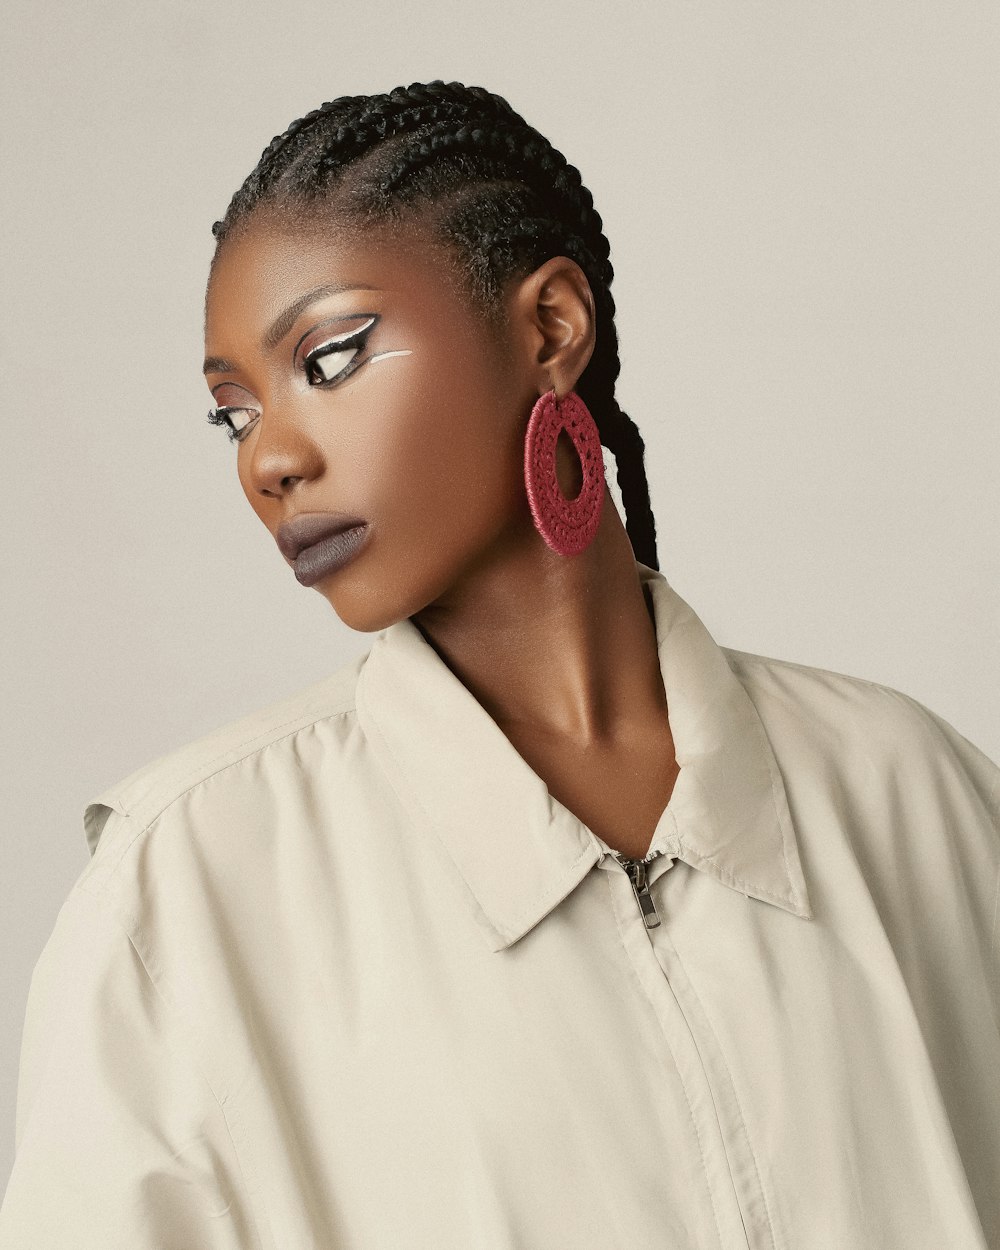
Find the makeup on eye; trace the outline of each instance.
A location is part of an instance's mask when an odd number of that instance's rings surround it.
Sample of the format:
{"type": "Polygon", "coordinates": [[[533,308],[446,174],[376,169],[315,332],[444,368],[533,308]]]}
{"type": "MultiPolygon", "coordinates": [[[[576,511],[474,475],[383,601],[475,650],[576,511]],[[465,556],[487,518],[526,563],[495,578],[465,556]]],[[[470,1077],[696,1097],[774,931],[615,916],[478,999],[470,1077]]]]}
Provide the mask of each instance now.
{"type": "Polygon", "coordinates": [[[360,313],[332,318],[310,329],[297,343],[293,353],[293,361],[302,356],[307,377],[311,385],[321,386],[335,380],[342,380],[362,364],[374,362],[385,358],[412,354],[409,349],[395,349],[369,355],[363,359],[358,358],[371,332],[381,319],[378,313],[360,313]],[[362,326],[333,335],[323,334],[320,341],[310,346],[310,338],[322,331],[330,324],[365,318],[362,326]]]}
{"type": "Polygon", "coordinates": [[[230,441],[239,441],[255,416],[259,414],[259,408],[253,400],[252,394],[236,382],[222,382],[212,388],[212,393],[219,404],[206,415],[209,423],[223,426],[227,431],[230,441]],[[241,424],[241,416],[245,418],[241,424]]]}
{"type": "Polygon", "coordinates": [[[240,442],[253,417],[257,415],[256,411],[248,408],[230,405],[216,407],[208,412],[207,419],[209,423],[221,425],[226,428],[230,441],[240,442]],[[246,413],[247,421],[242,425],[237,425],[234,420],[234,414],[246,413]]]}
{"type": "Polygon", "coordinates": [[[338,317],[312,328],[297,342],[293,355],[293,363],[301,359],[306,378],[311,385],[320,386],[344,379],[362,363],[361,354],[369,335],[379,320],[378,314],[364,313],[346,317],[338,317]],[[363,325],[331,335],[328,328],[332,321],[355,320],[364,317],[363,325]]]}
{"type": "MultiPolygon", "coordinates": [[[[310,386],[324,388],[343,381],[364,364],[393,357],[411,355],[410,349],[393,349],[365,356],[363,350],[369,336],[381,319],[378,313],[364,312],[328,318],[306,331],[297,342],[292,354],[292,368],[301,368],[310,386]],[[329,334],[329,327],[333,324],[360,320],[363,324],[334,334],[329,334]]],[[[258,408],[249,405],[223,404],[208,412],[207,419],[210,423],[225,426],[230,441],[241,442],[254,423],[253,419],[261,414],[258,408]],[[245,414],[246,420],[239,425],[239,414],[245,414]]],[[[212,362],[231,369],[229,362],[210,358],[212,362]]],[[[235,383],[225,383],[213,390],[213,394],[235,383]]]]}

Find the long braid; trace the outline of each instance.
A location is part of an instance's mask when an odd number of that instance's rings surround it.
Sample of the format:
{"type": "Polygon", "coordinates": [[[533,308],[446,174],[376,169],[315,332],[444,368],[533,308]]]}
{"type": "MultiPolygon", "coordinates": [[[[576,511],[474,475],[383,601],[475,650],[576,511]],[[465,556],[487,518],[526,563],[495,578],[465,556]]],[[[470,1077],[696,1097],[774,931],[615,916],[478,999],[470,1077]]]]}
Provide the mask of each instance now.
{"type": "Polygon", "coordinates": [[[637,560],[658,570],[655,526],[644,463],[644,442],[634,422],[619,407],[614,391],[620,370],[609,244],[592,196],[575,167],[501,97],[481,88],[436,80],[368,96],[345,96],[322,104],[273,139],[213,230],[219,246],[231,228],[264,202],[315,204],[336,193],[338,213],[378,220],[417,210],[431,212],[434,228],[462,254],[470,280],[486,309],[496,310],[503,286],[511,276],[528,274],[550,256],[564,255],[577,262],[588,278],[595,301],[596,338],[594,352],[576,387],[598,424],[601,441],[615,457],[627,532],[637,560]]]}

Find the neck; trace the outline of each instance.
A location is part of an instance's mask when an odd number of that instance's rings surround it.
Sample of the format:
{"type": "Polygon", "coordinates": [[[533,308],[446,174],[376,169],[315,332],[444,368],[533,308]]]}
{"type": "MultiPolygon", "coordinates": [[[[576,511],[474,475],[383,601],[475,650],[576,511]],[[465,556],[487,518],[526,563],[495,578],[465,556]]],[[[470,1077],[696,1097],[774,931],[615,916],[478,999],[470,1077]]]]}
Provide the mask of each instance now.
{"type": "Polygon", "coordinates": [[[552,552],[532,528],[515,547],[467,572],[440,598],[411,617],[425,638],[501,728],[520,727],[546,735],[570,735],[581,745],[608,743],[628,735],[640,724],[661,724],[666,714],[651,605],[643,589],[631,545],[610,495],[606,492],[599,529],[588,549],[569,559],[552,552]]]}

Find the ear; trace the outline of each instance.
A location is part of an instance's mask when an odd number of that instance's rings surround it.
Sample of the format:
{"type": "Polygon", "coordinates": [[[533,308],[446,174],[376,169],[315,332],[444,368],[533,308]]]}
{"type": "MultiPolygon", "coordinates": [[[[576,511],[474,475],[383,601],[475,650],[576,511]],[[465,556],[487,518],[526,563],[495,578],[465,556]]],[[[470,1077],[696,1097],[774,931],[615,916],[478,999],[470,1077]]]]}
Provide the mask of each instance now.
{"type": "Polygon", "coordinates": [[[596,338],[595,301],[586,275],[576,262],[563,255],[549,259],[519,283],[513,293],[512,322],[521,333],[530,355],[529,365],[535,374],[538,394],[554,389],[559,399],[573,389],[592,356],[596,338]]]}

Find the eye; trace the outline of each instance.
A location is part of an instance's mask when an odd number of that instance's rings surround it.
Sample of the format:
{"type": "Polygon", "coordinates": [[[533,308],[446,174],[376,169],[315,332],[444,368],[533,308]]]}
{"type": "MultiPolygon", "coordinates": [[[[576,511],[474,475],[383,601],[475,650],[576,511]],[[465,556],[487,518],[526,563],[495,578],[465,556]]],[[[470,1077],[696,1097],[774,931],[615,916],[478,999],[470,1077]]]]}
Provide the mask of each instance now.
{"type": "Polygon", "coordinates": [[[360,352],[360,347],[342,348],[319,348],[306,359],[306,373],[311,383],[316,384],[335,379],[360,352]]]}
{"type": "Polygon", "coordinates": [[[209,423],[226,427],[230,441],[241,441],[257,413],[252,409],[236,406],[220,406],[211,410],[206,417],[209,423]]]}
{"type": "Polygon", "coordinates": [[[352,330],[332,335],[328,332],[315,334],[300,345],[305,375],[310,385],[322,386],[343,380],[364,363],[363,348],[378,318],[369,314],[365,324],[352,330]]]}

